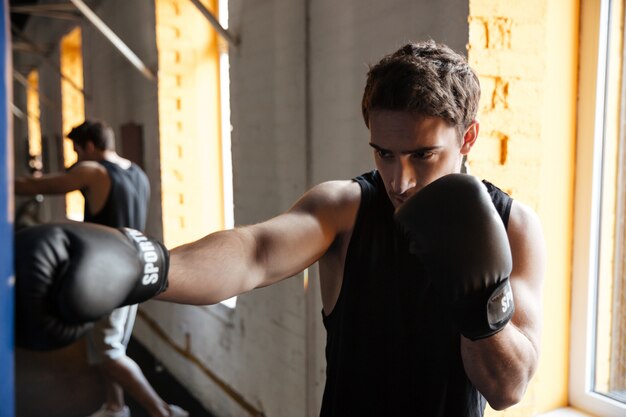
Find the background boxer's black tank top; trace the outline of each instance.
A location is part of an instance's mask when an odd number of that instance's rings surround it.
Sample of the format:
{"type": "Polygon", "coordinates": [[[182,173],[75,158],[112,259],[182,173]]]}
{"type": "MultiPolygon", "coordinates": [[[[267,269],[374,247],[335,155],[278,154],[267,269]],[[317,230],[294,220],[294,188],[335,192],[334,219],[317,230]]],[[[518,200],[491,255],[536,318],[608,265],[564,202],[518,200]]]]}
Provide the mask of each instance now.
{"type": "MultiPolygon", "coordinates": [[[[486,401],[473,386],[464,372],[460,351],[460,339],[450,317],[432,293],[430,279],[409,252],[406,238],[393,221],[394,209],[387,195],[379,173],[374,171],[355,178],[362,190],[361,202],[348,249],[341,291],[333,311],[323,318],[327,333],[327,378],[322,404],[321,416],[360,416],[478,417],[483,415],[486,401]]],[[[506,227],[512,201],[509,196],[491,184],[486,183],[493,201],[506,227]]]]}
{"type": "Polygon", "coordinates": [[[96,161],[106,168],[111,181],[111,188],[105,204],[99,212],[92,214],[87,199],[85,199],[84,221],[101,224],[112,227],[128,227],[143,231],[146,223],[148,202],[150,191],[149,182],[145,173],[134,163],[127,170],[110,161],[102,160],[96,161]]]}

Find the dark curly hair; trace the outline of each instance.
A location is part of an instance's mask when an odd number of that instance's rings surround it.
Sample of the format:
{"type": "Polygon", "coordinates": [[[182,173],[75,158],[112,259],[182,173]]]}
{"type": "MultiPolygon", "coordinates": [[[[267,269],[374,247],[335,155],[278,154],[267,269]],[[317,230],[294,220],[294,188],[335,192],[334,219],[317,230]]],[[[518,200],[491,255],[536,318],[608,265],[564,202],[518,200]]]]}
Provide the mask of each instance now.
{"type": "Polygon", "coordinates": [[[476,116],[480,95],[480,86],[478,78],[464,57],[445,45],[429,41],[408,43],[395,52],[386,56],[369,70],[362,100],[362,113],[368,129],[371,110],[398,110],[414,112],[419,115],[440,117],[458,130],[460,137],[476,116]]]}

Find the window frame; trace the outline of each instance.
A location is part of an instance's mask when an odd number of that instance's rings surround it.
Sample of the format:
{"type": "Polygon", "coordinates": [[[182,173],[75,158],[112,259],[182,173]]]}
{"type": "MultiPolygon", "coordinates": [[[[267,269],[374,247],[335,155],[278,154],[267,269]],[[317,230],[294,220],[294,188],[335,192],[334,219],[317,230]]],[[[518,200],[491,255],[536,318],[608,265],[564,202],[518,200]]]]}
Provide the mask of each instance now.
{"type": "Polygon", "coordinates": [[[608,417],[625,416],[626,404],[594,391],[593,380],[595,362],[597,278],[599,263],[602,178],[602,168],[604,153],[605,118],[607,85],[611,0],[582,0],[580,15],[580,64],[576,158],[574,233],[572,276],[571,334],[569,390],[570,403],[581,410],[608,417]]]}

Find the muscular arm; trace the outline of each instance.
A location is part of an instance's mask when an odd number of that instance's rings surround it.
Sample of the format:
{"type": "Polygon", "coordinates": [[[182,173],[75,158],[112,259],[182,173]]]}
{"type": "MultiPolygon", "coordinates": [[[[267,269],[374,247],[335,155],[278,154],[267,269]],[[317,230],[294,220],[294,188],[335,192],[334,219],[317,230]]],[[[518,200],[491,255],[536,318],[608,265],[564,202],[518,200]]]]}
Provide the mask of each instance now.
{"type": "Polygon", "coordinates": [[[54,194],[62,194],[81,189],[89,186],[98,181],[102,181],[106,174],[99,165],[89,162],[81,162],[67,172],[44,175],[40,177],[19,177],[15,179],[15,193],[19,195],[54,194]]]}
{"type": "Polygon", "coordinates": [[[339,233],[352,224],[349,218],[352,207],[348,202],[353,194],[355,184],[347,182],[330,182],[319,185],[308,192],[287,212],[265,222],[254,225],[211,234],[197,241],[172,249],[170,256],[169,288],[158,299],[191,304],[212,304],[253,289],[269,285],[299,273],[316,261],[324,254],[339,233]]]}
{"type": "Polygon", "coordinates": [[[487,400],[493,409],[504,409],[520,401],[538,364],[541,324],[541,289],[545,266],[545,248],[539,220],[531,210],[514,201],[508,227],[508,233],[513,259],[513,267],[511,275],[511,283],[516,309],[514,316],[500,333],[485,339],[473,341],[461,336],[461,352],[466,372],[471,381],[487,400]]]}

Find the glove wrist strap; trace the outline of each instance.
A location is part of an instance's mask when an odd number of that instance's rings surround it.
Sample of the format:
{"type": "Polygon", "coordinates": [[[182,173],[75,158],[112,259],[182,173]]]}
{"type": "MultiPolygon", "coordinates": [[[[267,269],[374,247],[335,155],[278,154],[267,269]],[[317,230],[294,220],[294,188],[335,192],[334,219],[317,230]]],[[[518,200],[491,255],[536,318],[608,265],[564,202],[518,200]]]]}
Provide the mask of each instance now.
{"type": "Polygon", "coordinates": [[[169,266],[169,262],[167,249],[158,241],[148,238],[142,233],[136,230],[128,228],[121,228],[120,230],[128,239],[131,244],[136,248],[139,260],[142,266],[142,276],[138,279],[135,287],[128,296],[122,305],[127,305],[134,304],[145,301],[159,294],[167,289],[168,283],[167,277],[169,266]]]}
{"type": "Polygon", "coordinates": [[[457,307],[457,323],[462,334],[466,337],[472,340],[479,340],[493,335],[499,332],[511,319],[515,310],[514,302],[509,279],[508,277],[497,285],[475,297],[467,298],[457,307]]]}

